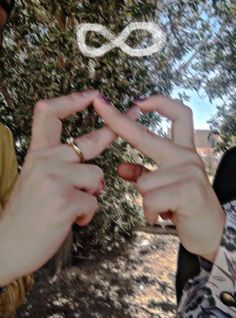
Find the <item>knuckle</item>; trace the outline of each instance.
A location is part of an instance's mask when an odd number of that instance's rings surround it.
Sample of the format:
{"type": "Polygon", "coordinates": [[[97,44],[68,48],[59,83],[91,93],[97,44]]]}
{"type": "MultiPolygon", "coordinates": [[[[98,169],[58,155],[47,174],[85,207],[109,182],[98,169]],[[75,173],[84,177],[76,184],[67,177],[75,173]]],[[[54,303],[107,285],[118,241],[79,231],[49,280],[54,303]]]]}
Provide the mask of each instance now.
{"type": "Polygon", "coordinates": [[[193,112],[191,108],[189,106],[183,105],[183,109],[186,116],[191,119],[193,118],[193,112]]]}
{"type": "Polygon", "coordinates": [[[95,196],[91,196],[91,202],[90,200],[91,204],[91,208],[92,212],[95,212],[98,208],[99,207],[97,198],[95,196]]]}
{"type": "Polygon", "coordinates": [[[30,164],[28,160],[28,164],[29,170],[31,175],[37,177],[42,177],[40,176],[45,175],[46,172],[44,168],[46,168],[43,166],[45,166],[43,162],[37,157],[35,158],[34,158],[33,162],[30,162],[30,164]]]}
{"type": "Polygon", "coordinates": [[[199,164],[191,163],[189,165],[188,163],[187,169],[192,176],[196,178],[201,180],[205,178],[205,173],[202,168],[199,164]]]}
{"type": "Polygon", "coordinates": [[[36,179],[38,183],[39,181],[39,180],[43,179],[42,176],[44,172],[44,171],[41,167],[41,162],[38,157],[33,154],[29,154],[25,160],[24,164],[21,171],[21,177],[22,177],[26,180],[34,180],[36,179]]]}
{"type": "Polygon", "coordinates": [[[68,186],[57,186],[56,184],[52,186],[54,187],[50,187],[49,192],[53,197],[53,209],[56,214],[61,216],[63,214],[64,216],[68,214],[70,212],[74,211],[78,205],[77,202],[78,195],[77,191],[68,186]]]}
{"type": "Polygon", "coordinates": [[[88,134],[82,137],[84,140],[84,142],[88,142],[91,143],[95,145],[97,145],[101,143],[101,139],[99,135],[100,134],[90,133],[92,134],[88,134]]]}
{"type": "Polygon", "coordinates": [[[199,155],[196,151],[194,159],[197,165],[201,166],[200,167],[205,169],[205,165],[203,160],[200,155],[199,155]]]}
{"type": "Polygon", "coordinates": [[[153,210],[151,202],[148,195],[147,195],[143,197],[143,206],[145,212],[146,210],[146,213],[153,213],[153,210]]]}
{"type": "Polygon", "coordinates": [[[141,178],[140,176],[136,182],[136,184],[138,191],[142,194],[146,193],[145,192],[146,186],[146,178],[145,178],[141,176],[141,178]]]}
{"type": "Polygon", "coordinates": [[[37,162],[46,160],[47,159],[48,159],[51,154],[51,150],[50,149],[46,149],[46,150],[41,149],[39,150],[32,150],[27,153],[26,157],[26,161],[30,161],[35,163],[34,164],[37,162]]]}
{"type": "Polygon", "coordinates": [[[33,169],[40,179],[45,180],[45,182],[52,183],[56,184],[62,181],[60,170],[60,167],[56,164],[54,163],[53,165],[49,158],[38,158],[37,166],[33,165],[33,169]]]}
{"type": "Polygon", "coordinates": [[[204,198],[205,194],[205,190],[203,185],[199,180],[195,179],[191,179],[184,185],[186,186],[183,192],[183,196],[186,197],[186,190],[190,194],[191,200],[194,200],[194,202],[202,202],[204,198]]]}
{"type": "Polygon", "coordinates": [[[199,154],[195,151],[190,150],[186,150],[185,157],[185,161],[189,163],[197,165],[203,168],[204,167],[204,163],[199,154]]]}
{"type": "Polygon", "coordinates": [[[68,202],[75,202],[77,201],[78,193],[76,190],[69,186],[64,186],[62,187],[57,189],[58,192],[62,192],[60,194],[61,200],[63,203],[68,204],[68,202]]]}
{"type": "Polygon", "coordinates": [[[24,165],[29,165],[36,162],[38,160],[38,156],[36,152],[34,151],[29,151],[26,156],[25,158],[24,165]]]}
{"type": "Polygon", "coordinates": [[[69,97],[70,98],[72,102],[77,102],[79,97],[80,97],[80,94],[77,92],[72,92],[69,97]]]}
{"type": "Polygon", "coordinates": [[[59,180],[51,173],[50,174],[48,170],[47,172],[46,166],[43,164],[38,164],[37,170],[36,168],[35,171],[35,177],[39,178],[38,179],[38,182],[40,182],[46,186],[47,184],[47,187],[51,185],[53,183],[51,182],[58,183],[53,181],[57,181],[59,180]]]}
{"type": "Polygon", "coordinates": [[[34,110],[34,114],[36,115],[44,113],[46,111],[48,111],[48,104],[46,100],[39,100],[36,104],[34,110]]]}
{"type": "Polygon", "coordinates": [[[93,169],[93,172],[97,179],[100,181],[104,178],[104,173],[102,169],[99,167],[94,165],[90,167],[93,169]]]}

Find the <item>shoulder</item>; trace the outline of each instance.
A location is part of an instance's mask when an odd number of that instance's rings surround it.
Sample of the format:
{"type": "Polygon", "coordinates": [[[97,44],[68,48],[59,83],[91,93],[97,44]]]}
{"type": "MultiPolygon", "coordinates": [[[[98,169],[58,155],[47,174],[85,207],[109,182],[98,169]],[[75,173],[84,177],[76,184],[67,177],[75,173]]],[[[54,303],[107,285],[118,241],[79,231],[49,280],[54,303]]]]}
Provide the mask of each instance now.
{"type": "Polygon", "coordinates": [[[228,202],[223,205],[222,206],[226,214],[227,218],[226,217],[225,231],[229,230],[230,228],[230,232],[233,228],[234,234],[235,232],[234,237],[235,243],[234,241],[235,247],[235,251],[236,249],[236,200],[233,200],[228,202]]]}
{"type": "Polygon", "coordinates": [[[7,149],[11,150],[13,148],[14,138],[13,140],[13,135],[11,131],[8,127],[1,123],[0,124],[0,147],[1,153],[7,151],[7,149]]]}
{"type": "Polygon", "coordinates": [[[226,202],[228,203],[223,204],[223,206],[227,213],[229,210],[229,213],[233,213],[231,212],[235,213],[236,216],[236,200],[232,200],[230,201],[226,202]]]}
{"type": "Polygon", "coordinates": [[[13,135],[12,136],[12,132],[9,127],[8,127],[2,123],[0,121],[0,141],[1,143],[5,141],[5,140],[9,141],[11,140],[13,135]]]}
{"type": "Polygon", "coordinates": [[[6,136],[10,134],[11,134],[11,130],[6,126],[2,123],[0,121],[0,135],[2,138],[3,135],[7,135],[6,136]]]}

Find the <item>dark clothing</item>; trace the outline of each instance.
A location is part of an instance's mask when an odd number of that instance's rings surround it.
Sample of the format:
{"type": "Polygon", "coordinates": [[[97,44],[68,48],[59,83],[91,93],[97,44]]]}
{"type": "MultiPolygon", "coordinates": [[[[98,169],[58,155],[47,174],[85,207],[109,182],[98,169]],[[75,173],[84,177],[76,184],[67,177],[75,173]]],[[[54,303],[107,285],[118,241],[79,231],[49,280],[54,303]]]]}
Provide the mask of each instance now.
{"type": "MultiPolygon", "coordinates": [[[[231,201],[236,199],[236,145],[228,150],[224,153],[217,169],[215,177],[213,183],[213,188],[221,204],[231,201]]],[[[197,256],[189,252],[180,244],[178,256],[176,278],[176,291],[177,303],[178,305],[182,296],[183,289],[188,280],[198,275],[200,271],[199,261],[197,256]]]]}

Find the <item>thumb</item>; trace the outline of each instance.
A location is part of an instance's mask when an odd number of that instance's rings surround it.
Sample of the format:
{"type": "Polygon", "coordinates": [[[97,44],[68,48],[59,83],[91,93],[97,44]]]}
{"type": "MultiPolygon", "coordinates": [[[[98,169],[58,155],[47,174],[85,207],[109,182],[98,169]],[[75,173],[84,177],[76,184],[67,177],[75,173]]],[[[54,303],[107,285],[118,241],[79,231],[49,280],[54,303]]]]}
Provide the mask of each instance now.
{"type": "Polygon", "coordinates": [[[139,164],[129,163],[121,163],[117,168],[118,173],[120,177],[127,181],[136,182],[140,176],[147,172],[149,172],[149,170],[143,166],[139,164]]]}

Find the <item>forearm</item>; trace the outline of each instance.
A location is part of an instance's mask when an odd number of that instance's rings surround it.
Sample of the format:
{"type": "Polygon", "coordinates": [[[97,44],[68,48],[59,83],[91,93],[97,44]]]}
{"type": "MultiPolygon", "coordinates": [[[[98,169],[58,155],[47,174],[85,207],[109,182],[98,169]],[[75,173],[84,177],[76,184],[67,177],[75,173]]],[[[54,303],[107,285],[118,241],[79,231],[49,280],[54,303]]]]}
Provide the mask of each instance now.
{"type": "Polygon", "coordinates": [[[12,219],[9,212],[4,211],[5,213],[0,220],[0,288],[0,298],[0,317],[15,317],[15,311],[20,305],[24,303],[26,295],[32,288],[34,283],[34,278],[32,273],[22,276],[22,268],[24,269],[21,264],[22,257],[21,254],[22,250],[19,246],[19,235],[16,234],[16,229],[17,227],[13,225],[12,219]]]}
{"type": "Polygon", "coordinates": [[[183,313],[187,312],[194,317],[196,317],[204,313],[211,314],[216,317],[236,317],[235,298],[234,300],[236,281],[236,271],[235,267],[236,251],[236,201],[231,201],[230,203],[224,204],[224,209],[226,213],[226,220],[223,234],[216,257],[214,258],[214,262],[207,261],[206,259],[199,258],[202,270],[199,275],[194,278],[187,283],[185,289],[178,311],[177,317],[183,317],[183,313]],[[195,306],[197,298],[199,301],[198,306],[195,306]]]}
{"type": "MultiPolygon", "coordinates": [[[[212,263],[214,263],[218,254],[218,252],[221,242],[224,231],[225,226],[226,222],[226,215],[225,213],[221,215],[221,218],[219,224],[220,224],[219,226],[220,230],[218,231],[218,235],[217,239],[214,235],[214,239],[211,240],[211,241],[214,246],[214,248],[212,248],[212,252],[210,253],[205,253],[199,256],[204,258],[208,261],[212,263]]],[[[210,245],[209,243],[208,241],[208,245],[210,245]]]]}

